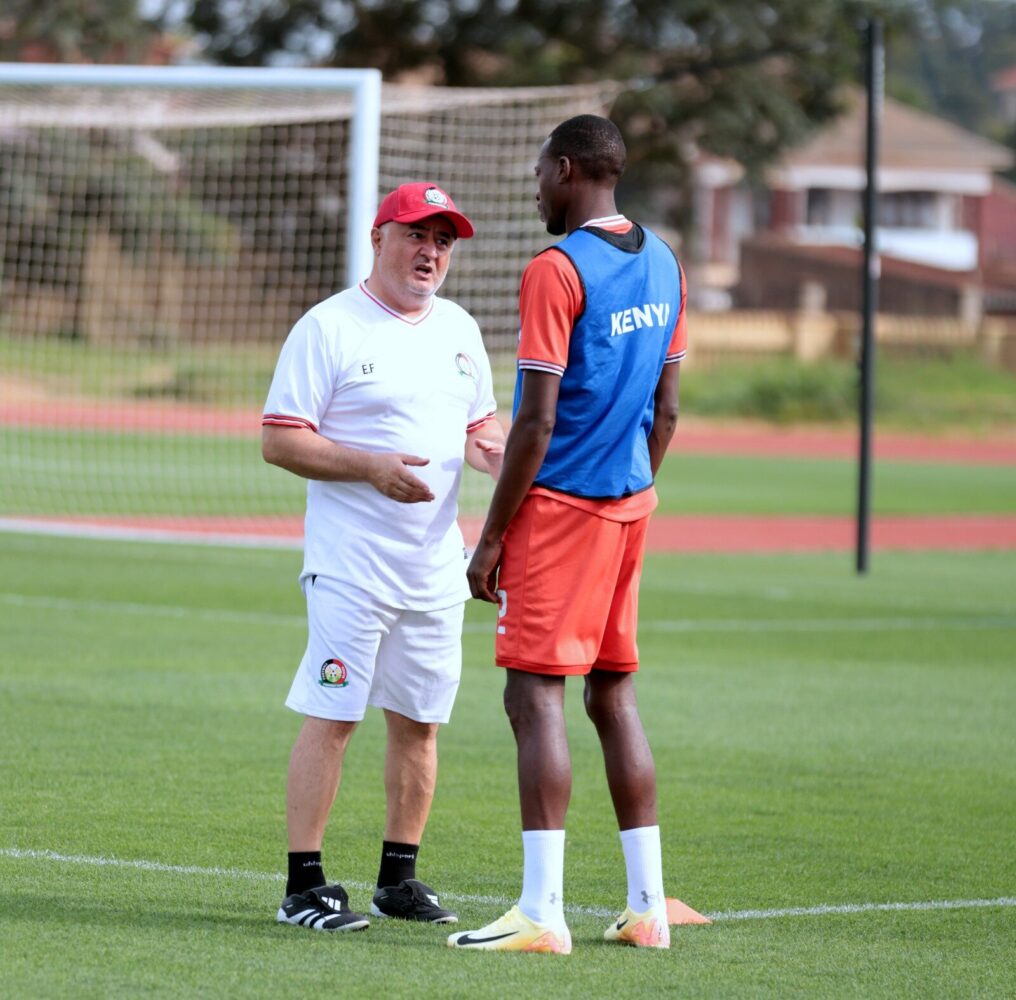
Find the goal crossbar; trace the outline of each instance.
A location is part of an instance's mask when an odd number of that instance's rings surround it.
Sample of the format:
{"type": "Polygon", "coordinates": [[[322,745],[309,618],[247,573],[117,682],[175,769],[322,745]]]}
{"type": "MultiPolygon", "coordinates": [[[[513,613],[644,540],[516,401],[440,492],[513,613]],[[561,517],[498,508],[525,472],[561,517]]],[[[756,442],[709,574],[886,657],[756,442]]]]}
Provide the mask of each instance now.
{"type": "Polygon", "coordinates": [[[346,270],[347,285],[355,284],[370,272],[373,257],[369,234],[377,205],[381,112],[381,73],[378,69],[257,68],[248,67],[93,65],[0,63],[0,84],[31,86],[85,86],[236,90],[255,88],[286,90],[329,90],[349,93],[354,101],[348,155],[350,185],[348,214],[346,220],[347,249],[346,270]]]}

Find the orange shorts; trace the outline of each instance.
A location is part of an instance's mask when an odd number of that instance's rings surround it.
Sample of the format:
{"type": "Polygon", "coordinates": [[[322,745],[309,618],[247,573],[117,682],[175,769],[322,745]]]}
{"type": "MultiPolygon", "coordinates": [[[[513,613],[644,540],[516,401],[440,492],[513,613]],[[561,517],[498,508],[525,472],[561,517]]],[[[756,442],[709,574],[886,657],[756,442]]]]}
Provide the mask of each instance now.
{"type": "Polygon", "coordinates": [[[498,666],[547,675],[587,674],[592,669],[632,673],[639,668],[636,638],[638,590],[649,514],[629,522],[608,519],[546,496],[529,494],[506,530],[498,580],[499,612],[495,644],[495,661],[498,666]]]}

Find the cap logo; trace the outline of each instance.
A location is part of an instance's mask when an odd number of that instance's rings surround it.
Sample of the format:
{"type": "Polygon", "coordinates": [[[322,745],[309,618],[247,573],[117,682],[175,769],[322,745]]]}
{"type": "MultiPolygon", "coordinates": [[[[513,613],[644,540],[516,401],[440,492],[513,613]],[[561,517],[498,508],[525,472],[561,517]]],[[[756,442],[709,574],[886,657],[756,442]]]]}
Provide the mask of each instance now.
{"type": "Polygon", "coordinates": [[[428,204],[444,206],[448,205],[448,198],[443,192],[436,188],[432,187],[425,190],[423,194],[423,198],[428,204]]]}

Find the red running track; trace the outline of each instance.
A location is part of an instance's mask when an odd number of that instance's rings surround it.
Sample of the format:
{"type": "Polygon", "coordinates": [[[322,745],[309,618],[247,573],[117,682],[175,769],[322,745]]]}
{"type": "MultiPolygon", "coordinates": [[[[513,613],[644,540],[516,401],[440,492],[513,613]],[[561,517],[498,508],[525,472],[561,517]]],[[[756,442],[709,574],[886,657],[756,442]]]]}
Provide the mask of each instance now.
{"type": "MultiPolygon", "coordinates": [[[[744,552],[851,551],[855,546],[853,517],[796,517],[657,515],[650,521],[649,548],[661,552],[744,552]]],[[[260,415],[249,411],[233,411],[161,401],[137,401],[110,405],[71,400],[0,400],[0,424],[40,427],[65,427],[254,437],[259,433],[260,415]]],[[[0,526],[149,538],[158,537],[287,545],[299,545],[302,537],[302,518],[90,518],[0,519],[0,526]]],[[[682,453],[853,459],[857,454],[857,433],[851,429],[783,427],[749,423],[684,423],[680,427],[670,450],[682,453]]],[[[962,516],[874,517],[871,523],[871,544],[875,550],[940,549],[1016,549],[1016,515],[962,516]]],[[[875,431],[874,456],[883,460],[1016,465],[1016,434],[966,439],[875,431]]],[[[466,518],[462,523],[468,544],[476,540],[480,520],[466,518]]]]}
{"type": "MultiPolygon", "coordinates": [[[[852,517],[828,516],[779,517],[743,516],[654,515],[649,523],[648,548],[654,552],[852,552],[855,545],[855,523],[852,517]]],[[[145,539],[166,539],[299,546],[302,540],[303,518],[290,518],[51,517],[45,518],[9,518],[0,520],[0,528],[145,539]]],[[[873,517],[871,524],[871,545],[874,550],[1016,550],[1016,515],[873,517]]],[[[462,518],[462,525],[467,544],[474,544],[482,523],[480,518],[462,518]]]]}
{"type": "MultiPolygon", "coordinates": [[[[719,454],[750,456],[760,455],[809,458],[856,459],[859,447],[857,431],[847,428],[776,427],[763,424],[694,424],[679,427],[669,450],[676,453],[719,454]]],[[[964,438],[887,432],[876,428],[873,439],[874,456],[880,460],[939,462],[970,464],[1016,465],[1016,435],[964,438]]]]}
{"type": "MultiPolygon", "coordinates": [[[[254,437],[260,433],[260,412],[225,410],[208,406],[145,400],[108,403],[80,400],[0,399],[0,425],[141,432],[151,431],[197,435],[254,437]]],[[[853,459],[857,453],[857,432],[849,428],[827,428],[777,427],[759,423],[685,422],[680,425],[671,448],[674,452],[853,459]]],[[[936,437],[880,431],[877,427],[874,436],[874,454],[878,459],[1016,465],[1016,434],[972,438],[936,437]]]]}

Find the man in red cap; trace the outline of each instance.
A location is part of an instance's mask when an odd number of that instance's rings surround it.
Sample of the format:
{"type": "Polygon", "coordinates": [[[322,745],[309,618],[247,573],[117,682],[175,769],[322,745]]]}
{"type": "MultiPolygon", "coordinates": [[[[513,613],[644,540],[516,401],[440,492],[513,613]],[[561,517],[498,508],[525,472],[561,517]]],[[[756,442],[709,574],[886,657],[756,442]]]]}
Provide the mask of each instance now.
{"type": "Polygon", "coordinates": [[[384,711],[388,735],[384,772],[387,807],[380,868],[371,906],[372,915],[438,923],[455,923],[457,915],[441,906],[435,891],[416,878],[416,860],[436,784],[438,727],[449,719],[460,677],[463,606],[470,594],[465,575],[465,551],[457,520],[457,497],[464,463],[498,477],[505,433],[496,419],[490,367],[477,324],[462,308],[436,295],[446,275],[456,240],[473,236],[473,226],[441,188],[428,182],[401,185],[381,202],[371,233],[375,261],[368,279],[315,305],[294,326],[282,349],[263,414],[263,458],[308,480],[304,562],[300,582],[308,603],[309,640],[285,704],[305,717],[290,759],[287,789],[288,883],[277,921],[318,930],[343,931],[367,928],[369,917],[353,910],[343,886],[327,883],[320,858],[324,831],[339,785],[345,748],[368,703],[384,711]]]}

